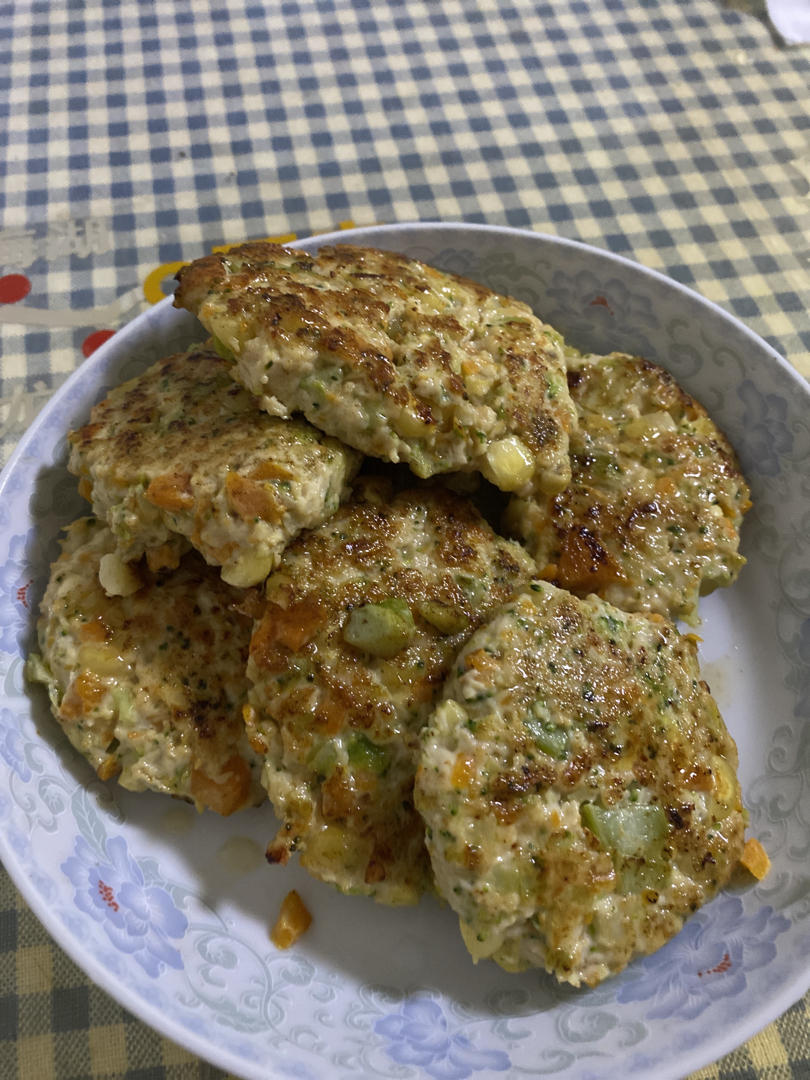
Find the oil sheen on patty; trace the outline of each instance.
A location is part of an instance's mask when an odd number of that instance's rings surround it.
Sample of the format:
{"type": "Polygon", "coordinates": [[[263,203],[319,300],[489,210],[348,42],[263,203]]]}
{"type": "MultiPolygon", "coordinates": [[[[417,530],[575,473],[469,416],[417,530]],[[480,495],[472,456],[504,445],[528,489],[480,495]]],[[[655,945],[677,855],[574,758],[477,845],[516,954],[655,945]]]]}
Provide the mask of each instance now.
{"type": "Polygon", "coordinates": [[[504,524],[508,534],[520,537],[537,560],[539,575],[582,596],[593,592],[625,610],[657,612],[696,625],[699,596],[734,581],[745,561],[738,551],[743,514],[750,507],[749,490],[732,447],[696,400],[680,388],[668,372],[646,361],[623,354],[587,356],[567,352],[569,388],[580,420],[571,440],[572,480],[566,489],[553,496],[511,499],[504,524]]]}
{"type": "Polygon", "coordinates": [[[266,583],[266,607],[253,632],[248,673],[253,684],[246,716],[252,747],[265,758],[263,781],[282,825],[268,849],[269,860],[283,863],[296,851],[309,872],[349,893],[361,893],[390,904],[412,903],[431,883],[422,822],[414,810],[412,792],[420,732],[458,649],[495,606],[528,580],[533,562],[517,544],[499,538],[466,500],[435,484],[394,494],[387,482],[367,478],[327,524],[296,539],[266,583]]]}
{"type": "Polygon", "coordinates": [[[109,524],[117,540],[115,557],[126,563],[145,553],[152,567],[173,566],[190,542],[210,564],[220,566],[224,581],[244,588],[263,580],[277,562],[286,544],[302,529],[318,525],[336,509],[360,463],[360,455],[302,421],[271,417],[259,408],[253,396],[231,379],[230,366],[211,348],[202,345],[165,359],[114,390],[92,410],[90,423],[71,434],[70,469],[81,478],[80,490],[92,502],[95,513],[109,524]]]}
{"type": "Polygon", "coordinates": [[[53,714],[74,747],[89,761],[101,779],[116,779],[132,791],[150,790],[178,796],[226,815],[264,800],[257,760],[246,739],[241,715],[248,688],[245,670],[252,621],[238,611],[246,593],[229,587],[196,553],[190,551],[172,573],[156,575],[140,567],[141,587],[128,597],[108,597],[99,583],[100,558],[114,550],[115,541],[109,529],[92,518],[81,518],[68,528],[60,557],[53,564],[38,623],[38,653],[28,660],[28,676],[47,685],[53,714]]]}
{"type": "Polygon", "coordinates": [[[569,481],[568,434],[577,419],[567,390],[561,338],[523,303],[495,293],[481,285],[398,254],[347,245],[323,248],[315,254],[258,241],[199,259],[180,271],[175,303],[190,310],[235,358],[235,377],[258,396],[264,408],[281,416],[300,411],[317,427],[369,455],[393,462],[404,461],[421,478],[448,471],[478,471],[503,490],[524,494],[560,491],[569,481]]]}
{"type": "Polygon", "coordinates": [[[458,914],[464,939],[474,959],[491,958],[508,970],[540,967],[567,983],[593,985],[622,969],[635,956],[655,951],[680,930],[684,920],[725,885],[742,852],[744,830],[735,745],[698,670],[695,643],[661,618],[625,613],[594,596],[582,599],[537,579],[476,632],[461,650],[436,711],[424,729],[414,800],[427,825],[427,841],[438,891],[458,914]]]}

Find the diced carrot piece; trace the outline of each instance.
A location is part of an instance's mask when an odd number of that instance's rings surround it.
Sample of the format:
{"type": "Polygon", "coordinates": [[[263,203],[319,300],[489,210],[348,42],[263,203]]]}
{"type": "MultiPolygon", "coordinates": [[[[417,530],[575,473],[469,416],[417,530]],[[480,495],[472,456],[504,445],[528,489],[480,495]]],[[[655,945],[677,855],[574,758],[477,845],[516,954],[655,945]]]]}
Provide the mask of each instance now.
{"type": "Polygon", "coordinates": [[[261,621],[254,632],[250,648],[252,657],[258,665],[273,670],[274,654],[280,645],[292,652],[297,652],[312,638],[325,621],[321,603],[316,597],[306,597],[287,608],[282,608],[275,604],[268,604],[261,621]]]}
{"type": "Polygon", "coordinates": [[[120,765],[113,754],[109,754],[99,766],[97,770],[97,774],[100,780],[105,781],[110,780],[120,772],[120,765]]]}
{"type": "Polygon", "coordinates": [[[251,471],[249,475],[251,479],[259,481],[274,480],[284,480],[288,481],[293,479],[295,475],[292,470],[278,463],[271,461],[265,461],[260,463],[251,471]]]}
{"type": "Polygon", "coordinates": [[[223,816],[227,816],[245,806],[251,791],[251,777],[250,768],[246,761],[238,755],[232,755],[225,763],[223,770],[223,779],[217,780],[196,768],[191,769],[191,795],[201,804],[223,816]]]}
{"type": "Polygon", "coordinates": [[[767,874],[770,868],[770,859],[759,841],[753,837],[749,837],[746,841],[740,861],[741,865],[747,869],[757,880],[762,880],[767,874]]]}
{"type": "Polygon", "coordinates": [[[99,616],[94,619],[85,623],[80,627],[79,634],[80,639],[84,642],[103,642],[107,640],[109,631],[102,618],[99,616]]]}
{"type": "Polygon", "coordinates": [[[109,688],[104,681],[92,672],[83,670],[79,672],[74,681],[73,688],[85,708],[89,710],[101,700],[109,688]]]}
{"type": "Polygon", "coordinates": [[[277,921],[272,929],[270,936],[273,943],[278,949],[288,949],[308,929],[312,921],[312,917],[296,890],[291,890],[283,900],[277,921]]]}
{"type": "Polygon", "coordinates": [[[489,653],[484,648],[479,648],[468,654],[465,658],[464,663],[468,669],[473,669],[478,672],[485,675],[495,670],[498,665],[498,661],[489,653]]]}
{"type": "Polygon", "coordinates": [[[276,525],[282,519],[285,509],[276,497],[273,488],[232,471],[226,477],[226,492],[229,505],[234,512],[244,520],[248,522],[257,518],[276,525]]]}
{"type": "Polygon", "coordinates": [[[474,776],[474,761],[471,756],[460,753],[456,758],[451,774],[451,781],[455,789],[462,790],[469,787],[474,776]]]}
{"type": "Polygon", "coordinates": [[[177,544],[167,543],[148,549],[145,554],[148,567],[153,573],[163,569],[175,569],[179,566],[180,560],[180,550],[177,544]]]}
{"type": "Polygon", "coordinates": [[[663,495],[673,495],[676,491],[676,485],[671,477],[663,476],[656,479],[654,486],[656,493],[663,495]]]}
{"type": "Polygon", "coordinates": [[[193,496],[190,489],[190,475],[186,473],[174,472],[155,477],[148,486],[145,493],[146,499],[159,508],[171,511],[179,511],[188,510],[193,504],[193,496]]]}

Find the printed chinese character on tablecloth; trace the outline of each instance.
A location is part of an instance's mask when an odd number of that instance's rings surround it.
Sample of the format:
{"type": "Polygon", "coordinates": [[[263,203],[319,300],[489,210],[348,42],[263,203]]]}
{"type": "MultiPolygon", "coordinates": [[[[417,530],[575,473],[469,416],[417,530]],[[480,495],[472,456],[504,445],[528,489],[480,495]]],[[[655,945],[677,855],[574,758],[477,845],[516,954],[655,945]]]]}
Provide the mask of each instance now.
{"type": "Polygon", "coordinates": [[[46,257],[53,258],[68,255],[75,255],[81,258],[87,257],[91,254],[100,254],[113,249],[112,236],[109,223],[103,219],[90,218],[83,221],[66,220],[52,225],[43,239],[43,253],[46,257]]]}
{"type": "Polygon", "coordinates": [[[0,231],[0,266],[18,269],[24,269],[30,267],[38,256],[37,241],[33,231],[26,229],[10,229],[0,231]]]}

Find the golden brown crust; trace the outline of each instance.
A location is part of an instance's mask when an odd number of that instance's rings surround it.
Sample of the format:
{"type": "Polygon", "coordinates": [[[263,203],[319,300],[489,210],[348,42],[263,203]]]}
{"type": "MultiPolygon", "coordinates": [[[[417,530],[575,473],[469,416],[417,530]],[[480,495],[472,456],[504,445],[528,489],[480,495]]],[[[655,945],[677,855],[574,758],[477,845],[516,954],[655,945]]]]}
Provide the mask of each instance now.
{"type": "Polygon", "coordinates": [[[579,425],[571,440],[572,480],[567,489],[549,498],[513,499],[506,516],[507,532],[521,537],[536,559],[540,576],[580,595],[596,594],[627,610],[647,610],[696,623],[698,595],[734,580],[745,560],[738,553],[740,524],[750,504],[749,491],[733,449],[697,401],[681,388],[668,372],[647,361],[622,354],[584,358],[569,353],[568,383],[579,415],[579,425]]]}
{"type": "Polygon", "coordinates": [[[335,510],[361,460],[358,454],[302,421],[269,417],[231,376],[230,364],[209,347],[200,345],[162,360],[112,392],[93,409],[90,423],[70,434],[70,470],[79,475],[96,513],[112,527],[122,559],[133,560],[146,551],[151,566],[174,564],[190,541],[211,564],[223,566],[223,577],[234,585],[249,586],[265,578],[289,540],[302,528],[319,524],[335,510]]]}
{"type": "Polygon", "coordinates": [[[593,984],[624,967],[634,955],[652,952],[677,932],[685,919],[727,882],[742,852],[744,827],[735,746],[699,673],[695,644],[664,619],[626,613],[592,596],[584,600],[537,580],[508,603],[461,650],[439,705],[424,730],[414,798],[428,826],[428,845],[439,891],[460,916],[464,937],[475,958],[490,956],[510,971],[537,964],[568,982],[593,984]]]}
{"type": "Polygon", "coordinates": [[[262,800],[256,759],[247,742],[242,717],[248,686],[245,674],[251,623],[238,609],[248,600],[244,593],[228,587],[195,553],[188,553],[177,570],[167,576],[139,568],[141,587],[130,596],[107,597],[99,582],[99,561],[115,549],[110,530],[90,518],[78,520],[69,527],[62,554],[53,566],[38,625],[40,663],[37,676],[48,685],[54,714],[72,743],[96,769],[101,779],[119,778],[121,784],[133,790],[149,789],[178,795],[224,815],[262,800]]]}
{"type": "Polygon", "coordinates": [[[413,808],[411,793],[419,731],[459,646],[495,605],[528,578],[532,562],[518,546],[497,537],[467,501],[435,485],[394,495],[388,483],[369,478],[359,483],[355,496],[328,523],[296,540],[267,584],[267,605],[254,630],[248,674],[254,684],[247,727],[253,743],[267,754],[264,780],[283,826],[267,852],[271,861],[285,862],[291,851],[301,851],[304,866],[347,891],[366,892],[386,902],[412,902],[429,883],[422,824],[413,808]],[[359,645],[351,633],[352,618],[363,613],[378,617],[377,631],[359,645]]]}
{"type": "Polygon", "coordinates": [[[313,424],[371,455],[408,462],[420,477],[454,469],[479,469],[505,490],[559,490],[568,479],[567,438],[575,416],[566,390],[560,336],[539,321],[525,304],[493,293],[479,284],[391,252],[342,245],[322,248],[315,255],[258,241],[198,260],[180,271],[175,303],[190,310],[236,355],[236,376],[272,410],[302,411],[313,424]]]}

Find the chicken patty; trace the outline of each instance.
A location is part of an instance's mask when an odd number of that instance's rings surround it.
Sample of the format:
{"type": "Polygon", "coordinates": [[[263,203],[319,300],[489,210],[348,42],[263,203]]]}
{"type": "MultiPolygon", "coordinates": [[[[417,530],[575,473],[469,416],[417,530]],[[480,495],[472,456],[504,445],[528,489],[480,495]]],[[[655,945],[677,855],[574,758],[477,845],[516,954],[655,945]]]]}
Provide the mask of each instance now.
{"type": "Polygon", "coordinates": [[[423,818],[437,889],[459,916],[464,941],[475,960],[490,957],[509,971],[539,966],[571,985],[594,984],[623,968],[635,955],[653,952],[679,931],[685,919],[726,883],[742,852],[744,828],[735,745],[698,670],[695,642],[660,617],[626,613],[592,595],[583,600],[537,579],[472,636],[461,651],[437,708],[422,732],[422,748],[414,801],[423,818]]]}
{"type": "Polygon", "coordinates": [[[235,377],[258,396],[264,408],[281,416],[300,411],[316,426],[369,455],[393,462],[405,461],[419,478],[450,471],[479,471],[502,490],[524,494],[560,491],[569,481],[568,432],[577,420],[567,389],[561,337],[537,318],[526,304],[497,294],[478,284],[398,254],[346,245],[323,248],[314,254],[257,241],[197,260],[180,271],[175,303],[190,310],[235,357],[235,377]]]}
{"type": "Polygon", "coordinates": [[[46,685],[54,715],[74,747],[92,764],[101,779],[116,779],[132,791],[151,790],[179,796],[224,815],[265,800],[257,760],[247,740],[241,715],[248,689],[245,671],[252,621],[238,610],[246,594],[230,587],[192,551],[170,575],[156,575],[140,567],[141,587],[129,597],[107,597],[99,582],[99,561],[116,547],[111,531],[93,518],[81,518],[68,527],[60,557],[53,564],[38,623],[38,653],[28,659],[28,677],[46,685]]]}
{"type": "Polygon", "coordinates": [[[284,862],[296,850],[309,872],[349,893],[367,894],[384,903],[413,903],[431,883],[422,823],[413,806],[412,790],[421,730],[457,650],[489,612],[529,578],[533,562],[517,544],[499,538],[466,500],[435,484],[394,494],[388,482],[364,477],[353,497],[322,527],[295,540],[266,584],[266,607],[252,634],[248,674],[253,684],[245,716],[253,748],[265,758],[263,781],[282,825],[267,851],[271,862],[284,862]]]}
{"type": "MultiPolygon", "coordinates": [[[[116,555],[125,563],[146,555],[151,567],[174,566],[190,542],[210,564],[220,566],[224,581],[244,588],[265,579],[289,541],[303,529],[320,524],[335,511],[361,461],[360,455],[302,421],[270,417],[258,407],[254,397],[230,378],[230,365],[211,348],[197,345],[185,353],[170,356],[114,390],[92,410],[90,422],[69,436],[72,449],[68,468],[81,478],[80,489],[99,517],[108,522],[117,540],[116,555]]],[[[108,585],[116,575],[107,570],[108,585]]]]}
{"type": "Polygon", "coordinates": [[[678,386],[671,375],[656,365],[624,354],[582,356],[568,352],[568,385],[578,412],[578,430],[571,436],[572,481],[564,491],[550,497],[512,498],[503,524],[508,534],[520,537],[534,556],[541,576],[582,596],[592,592],[628,611],[652,611],[696,625],[699,596],[734,581],[745,561],[738,551],[742,518],[750,506],[749,489],[732,448],[698,402],[678,386]]]}

